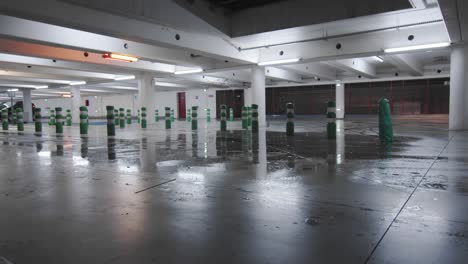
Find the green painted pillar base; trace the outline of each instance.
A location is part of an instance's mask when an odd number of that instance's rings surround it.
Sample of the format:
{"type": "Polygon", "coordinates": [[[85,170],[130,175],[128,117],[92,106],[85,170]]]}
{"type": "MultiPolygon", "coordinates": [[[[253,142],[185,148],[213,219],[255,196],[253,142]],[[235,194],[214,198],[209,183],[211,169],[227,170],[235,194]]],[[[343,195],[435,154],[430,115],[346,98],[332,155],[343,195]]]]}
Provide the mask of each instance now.
{"type": "Polygon", "coordinates": [[[393,142],[393,126],[391,116],[391,112],[390,107],[389,100],[385,98],[383,98],[379,100],[379,137],[382,142],[389,142],[387,143],[393,142]]]}
{"type": "Polygon", "coordinates": [[[56,107],[55,110],[55,114],[56,114],[55,118],[56,132],[58,134],[63,134],[63,123],[62,108],[60,107],[56,107]]]}
{"type": "Polygon", "coordinates": [[[80,135],[87,135],[88,133],[88,111],[87,107],[83,106],[82,106],[79,108],[80,112],[80,135]]]}

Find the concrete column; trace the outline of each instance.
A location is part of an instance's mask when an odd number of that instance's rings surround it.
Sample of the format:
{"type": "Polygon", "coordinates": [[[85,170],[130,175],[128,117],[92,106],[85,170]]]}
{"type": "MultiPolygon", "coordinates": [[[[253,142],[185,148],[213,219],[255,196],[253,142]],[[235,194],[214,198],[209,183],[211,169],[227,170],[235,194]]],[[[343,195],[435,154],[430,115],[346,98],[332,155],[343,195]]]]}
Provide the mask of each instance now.
{"type": "MultiPolygon", "coordinates": [[[[139,108],[141,112],[141,107],[147,107],[147,112],[151,117],[155,110],[156,104],[156,96],[154,83],[153,79],[153,75],[149,74],[144,74],[138,77],[138,104],[137,111],[139,108]]],[[[147,123],[150,124],[155,123],[154,118],[147,118],[147,123]]]]}
{"type": "Polygon", "coordinates": [[[344,119],[345,113],[345,84],[341,83],[337,83],[336,86],[336,100],[336,118],[339,119],[344,119]]]}
{"type": "Polygon", "coordinates": [[[71,107],[72,119],[72,123],[80,123],[80,111],[79,109],[81,105],[81,101],[80,88],[79,86],[71,86],[70,89],[72,97],[71,98],[71,107]]]}
{"type": "Polygon", "coordinates": [[[252,100],[252,88],[247,88],[249,89],[244,89],[244,105],[251,105],[253,103],[252,100]]]}
{"type": "Polygon", "coordinates": [[[465,73],[468,71],[468,46],[464,46],[454,47],[451,54],[451,69],[450,90],[449,113],[449,130],[468,130],[468,105],[467,107],[468,99],[468,74],[465,73]]]}
{"type": "Polygon", "coordinates": [[[23,99],[24,122],[27,123],[29,123],[33,121],[32,105],[31,94],[31,89],[22,89],[23,99]]]}
{"type": "Polygon", "coordinates": [[[256,66],[252,68],[252,79],[251,86],[250,90],[252,90],[251,94],[252,96],[252,103],[258,105],[258,118],[259,128],[265,128],[266,124],[266,103],[265,98],[266,94],[265,87],[265,67],[256,66]]]}

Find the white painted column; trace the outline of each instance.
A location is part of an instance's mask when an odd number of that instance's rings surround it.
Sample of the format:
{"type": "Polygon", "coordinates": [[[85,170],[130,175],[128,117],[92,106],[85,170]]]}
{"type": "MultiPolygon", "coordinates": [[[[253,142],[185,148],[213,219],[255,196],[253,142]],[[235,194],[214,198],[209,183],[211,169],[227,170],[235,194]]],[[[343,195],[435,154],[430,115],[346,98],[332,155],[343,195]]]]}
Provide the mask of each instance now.
{"type": "Polygon", "coordinates": [[[71,109],[70,109],[72,113],[72,122],[77,124],[78,123],[80,122],[80,118],[79,117],[80,113],[79,108],[81,105],[81,100],[80,87],[78,86],[71,86],[70,88],[71,96],[72,94],[71,101],[71,109]]]}
{"type": "Polygon", "coordinates": [[[252,68],[252,80],[251,85],[252,103],[258,105],[258,120],[260,128],[266,128],[266,103],[265,96],[266,98],[265,81],[265,67],[256,66],[252,68]]]}
{"type": "MultiPolygon", "coordinates": [[[[139,108],[141,112],[141,107],[147,107],[147,123],[150,124],[155,123],[153,116],[154,111],[156,107],[156,94],[154,82],[153,75],[146,73],[138,77],[138,106],[137,111],[139,108]]],[[[135,111],[135,116],[137,113],[135,111]]]]}
{"type": "Polygon", "coordinates": [[[468,130],[468,105],[467,107],[468,99],[468,74],[465,73],[468,71],[468,46],[461,46],[457,47],[454,47],[451,54],[451,69],[450,90],[449,113],[449,130],[468,130]]]}
{"type": "Polygon", "coordinates": [[[345,84],[343,83],[338,83],[337,82],[335,91],[336,97],[336,118],[339,119],[344,119],[345,113],[345,84]]]}
{"type": "Polygon", "coordinates": [[[23,99],[23,109],[24,115],[23,113],[24,118],[24,122],[28,123],[33,121],[32,105],[31,94],[31,89],[22,89],[23,99]]]}
{"type": "Polygon", "coordinates": [[[250,106],[253,103],[252,98],[252,88],[245,88],[244,91],[244,105],[250,106]]]}

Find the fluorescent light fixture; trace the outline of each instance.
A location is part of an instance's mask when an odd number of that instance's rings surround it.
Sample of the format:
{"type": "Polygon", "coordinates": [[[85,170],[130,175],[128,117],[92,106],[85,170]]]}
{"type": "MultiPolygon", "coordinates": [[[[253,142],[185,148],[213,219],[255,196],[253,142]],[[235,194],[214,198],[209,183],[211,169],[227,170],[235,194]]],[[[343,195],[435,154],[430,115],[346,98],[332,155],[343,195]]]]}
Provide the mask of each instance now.
{"type": "Polygon", "coordinates": [[[383,58],[382,58],[379,56],[373,56],[372,58],[377,61],[382,63],[383,62],[384,62],[383,58]]]}
{"type": "Polygon", "coordinates": [[[15,92],[19,90],[17,89],[9,89],[6,91],[11,92],[15,92]]]}
{"type": "Polygon", "coordinates": [[[50,86],[44,85],[40,86],[35,86],[35,89],[45,89],[49,87],[50,86]]]}
{"type": "Polygon", "coordinates": [[[131,76],[117,76],[113,79],[116,81],[132,80],[136,78],[135,77],[134,75],[129,75],[131,76]]]}
{"type": "Polygon", "coordinates": [[[62,97],[65,98],[72,98],[72,95],[70,94],[63,94],[62,97]]]}
{"type": "Polygon", "coordinates": [[[271,61],[261,62],[258,63],[259,66],[275,65],[279,64],[283,64],[292,63],[300,61],[300,58],[293,58],[291,59],[287,59],[271,61]]]}
{"type": "Polygon", "coordinates": [[[102,56],[103,58],[111,60],[114,60],[128,62],[137,62],[138,60],[138,58],[132,56],[120,54],[110,53],[104,53],[102,56]]]}
{"type": "Polygon", "coordinates": [[[179,75],[186,74],[199,73],[203,72],[203,69],[200,68],[198,69],[185,70],[179,71],[175,71],[174,74],[179,75]]]}
{"type": "Polygon", "coordinates": [[[441,48],[450,46],[450,43],[446,42],[441,42],[443,43],[437,43],[421,45],[411,46],[395,48],[392,48],[384,49],[385,54],[386,53],[392,53],[408,51],[420,50],[436,48],[441,48]]]}
{"type": "Polygon", "coordinates": [[[161,82],[155,82],[156,87],[157,86],[172,87],[180,87],[181,85],[173,83],[161,82]]]}
{"type": "Polygon", "coordinates": [[[84,85],[87,83],[84,81],[78,81],[74,82],[70,82],[69,85],[73,86],[80,85],[84,85]]]}

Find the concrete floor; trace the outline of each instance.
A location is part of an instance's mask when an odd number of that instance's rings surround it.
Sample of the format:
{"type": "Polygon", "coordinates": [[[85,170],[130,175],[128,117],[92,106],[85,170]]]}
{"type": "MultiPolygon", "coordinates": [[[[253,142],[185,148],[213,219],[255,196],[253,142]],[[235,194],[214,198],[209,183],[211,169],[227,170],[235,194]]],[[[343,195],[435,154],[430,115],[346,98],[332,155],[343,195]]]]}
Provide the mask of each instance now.
{"type": "Polygon", "coordinates": [[[188,122],[176,121],[170,131],[164,130],[164,121],[154,125],[143,131],[135,124],[123,129],[117,129],[117,136],[109,140],[105,135],[105,126],[91,126],[88,139],[79,138],[78,127],[65,127],[65,137],[56,137],[53,127],[44,126],[44,136],[33,135],[33,125],[26,125],[27,131],[20,135],[13,129],[0,135],[0,263],[7,260],[14,264],[27,263],[244,263],[468,263],[468,133],[448,133],[446,116],[407,116],[394,118],[396,141],[391,145],[380,144],[377,136],[378,126],[375,117],[351,116],[338,125],[341,134],[336,141],[325,140],[325,119],[321,117],[299,117],[296,123],[298,133],[292,138],[285,137],[283,120],[270,121],[270,127],[256,137],[240,130],[240,122],[228,123],[233,131],[223,134],[217,131],[220,123],[199,121],[199,132],[192,133],[188,122]]]}

